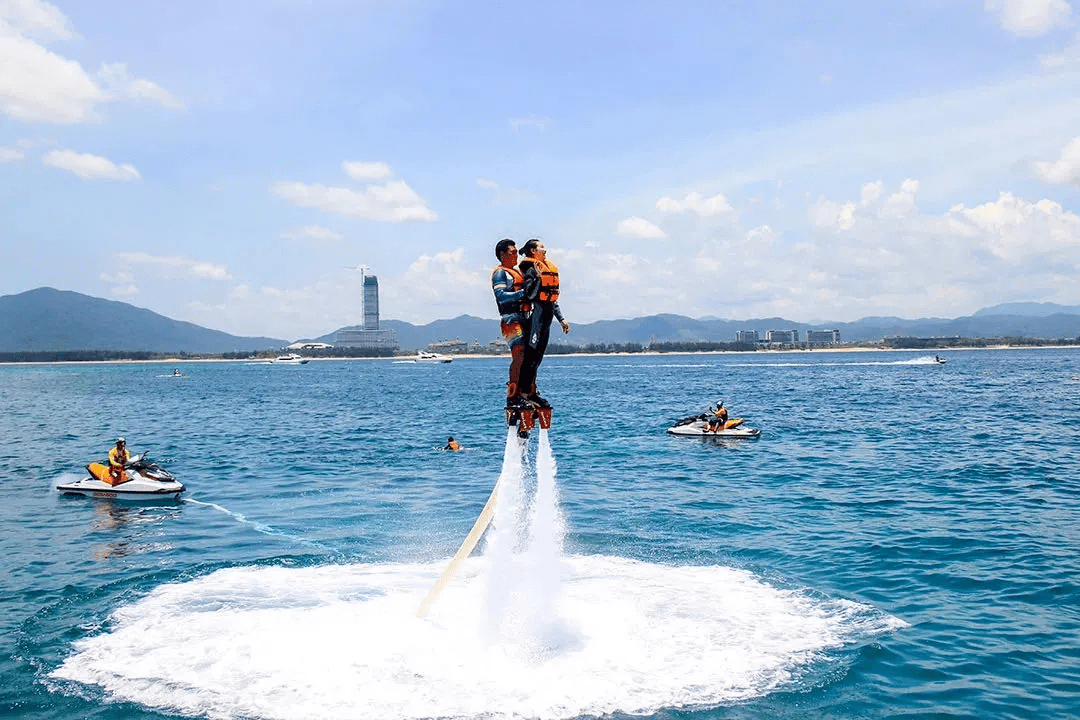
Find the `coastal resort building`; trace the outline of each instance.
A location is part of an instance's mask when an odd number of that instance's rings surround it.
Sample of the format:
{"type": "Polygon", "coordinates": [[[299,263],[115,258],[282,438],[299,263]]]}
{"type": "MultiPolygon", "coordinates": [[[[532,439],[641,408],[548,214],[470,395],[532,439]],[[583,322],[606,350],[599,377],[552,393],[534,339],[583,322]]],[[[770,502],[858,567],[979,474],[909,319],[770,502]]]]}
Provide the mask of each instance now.
{"type": "Polygon", "coordinates": [[[773,348],[794,347],[798,342],[799,330],[768,330],[765,334],[765,344],[773,348]]]}
{"type": "Polygon", "coordinates": [[[365,274],[363,282],[363,325],[340,329],[334,339],[334,346],[372,351],[379,354],[391,354],[397,351],[399,347],[394,330],[383,330],[379,328],[379,305],[377,276],[365,274]]]}
{"type": "Polygon", "coordinates": [[[759,333],[755,330],[741,330],[736,332],[736,342],[741,343],[756,345],[759,343],[759,333]]]}
{"type": "Polygon", "coordinates": [[[840,335],[839,330],[833,330],[808,330],[806,338],[807,345],[810,347],[820,347],[840,344],[840,335]]]}
{"type": "Polygon", "coordinates": [[[435,341],[427,345],[427,351],[445,354],[464,354],[468,352],[469,346],[465,340],[459,339],[435,341]]]}
{"type": "Polygon", "coordinates": [[[305,341],[297,341],[283,348],[290,351],[300,351],[323,350],[332,348],[334,346],[328,343],[305,341]]]}

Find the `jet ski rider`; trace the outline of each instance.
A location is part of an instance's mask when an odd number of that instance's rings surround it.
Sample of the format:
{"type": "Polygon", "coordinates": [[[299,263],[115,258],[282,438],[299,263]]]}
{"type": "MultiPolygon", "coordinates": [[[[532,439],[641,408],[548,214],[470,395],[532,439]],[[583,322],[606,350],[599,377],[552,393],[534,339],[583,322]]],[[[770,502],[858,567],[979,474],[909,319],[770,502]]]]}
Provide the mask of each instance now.
{"type": "Polygon", "coordinates": [[[115,485],[125,482],[127,479],[124,468],[130,459],[130,454],[126,447],[126,440],[122,437],[118,437],[115,446],[109,452],[109,465],[108,472],[111,480],[110,484],[115,485]]]}
{"type": "Polygon", "coordinates": [[[517,268],[518,252],[514,241],[508,238],[499,241],[495,247],[495,254],[501,264],[495,267],[492,274],[492,286],[500,317],[500,330],[510,349],[511,357],[507,387],[507,409],[522,409],[530,406],[521,391],[529,389],[519,387],[521,371],[524,360],[525,344],[524,327],[530,316],[531,307],[524,299],[524,277],[517,268]]]}
{"type": "Polygon", "coordinates": [[[707,431],[712,432],[716,432],[725,428],[725,425],[728,418],[728,410],[724,407],[722,399],[717,402],[715,410],[711,408],[707,418],[707,431]]]}

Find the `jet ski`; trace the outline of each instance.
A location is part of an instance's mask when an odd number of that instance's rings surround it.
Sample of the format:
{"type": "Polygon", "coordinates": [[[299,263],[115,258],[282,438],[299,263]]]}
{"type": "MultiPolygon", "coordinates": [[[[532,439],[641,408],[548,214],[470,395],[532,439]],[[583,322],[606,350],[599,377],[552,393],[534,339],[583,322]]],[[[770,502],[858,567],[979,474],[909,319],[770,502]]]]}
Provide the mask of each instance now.
{"type": "Polygon", "coordinates": [[[126,480],[115,485],[105,481],[101,478],[108,478],[108,466],[100,463],[91,463],[86,467],[91,476],[74,482],[58,485],[57,490],[63,494],[129,500],[160,499],[178,499],[185,488],[171,473],[146,458],[146,452],[131,458],[125,466],[126,480]]]}
{"type": "Polygon", "coordinates": [[[743,439],[757,439],[760,435],[760,430],[743,426],[743,418],[735,418],[726,420],[722,426],[714,430],[709,430],[710,420],[710,414],[703,414],[687,417],[677,421],[675,425],[667,429],[668,434],[687,436],[712,437],[743,439]]]}

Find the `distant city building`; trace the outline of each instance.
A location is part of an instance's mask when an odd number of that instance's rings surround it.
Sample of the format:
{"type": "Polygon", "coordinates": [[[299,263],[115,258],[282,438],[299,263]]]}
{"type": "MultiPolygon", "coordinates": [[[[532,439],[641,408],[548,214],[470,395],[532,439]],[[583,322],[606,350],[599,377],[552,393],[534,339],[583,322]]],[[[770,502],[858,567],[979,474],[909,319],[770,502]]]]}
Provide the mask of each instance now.
{"type": "Polygon", "coordinates": [[[392,330],[379,330],[379,312],[378,285],[377,276],[367,274],[364,278],[363,313],[363,325],[358,328],[350,328],[339,330],[335,337],[334,346],[339,347],[345,347],[392,352],[397,350],[399,346],[396,337],[396,333],[392,330]]]}
{"type": "Polygon", "coordinates": [[[378,286],[377,277],[373,275],[364,276],[363,311],[363,329],[368,331],[379,330],[379,307],[378,286]]]}
{"type": "Polygon", "coordinates": [[[736,332],[736,343],[757,344],[759,341],[759,333],[755,330],[742,330],[736,332]]]}
{"type": "Polygon", "coordinates": [[[839,330],[807,330],[807,344],[811,346],[820,345],[832,345],[840,343],[840,337],[839,330]]]}
{"type": "Polygon", "coordinates": [[[500,354],[509,352],[509,347],[507,341],[502,338],[497,338],[488,344],[488,352],[500,354]]]}
{"type": "Polygon", "coordinates": [[[427,350],[433,352],[445,354],[456,353],[460,354],[467,352],[468,345],[465,340],[457,339],[434,342],[427,345],[427,350]]]}
{"type": "Polygon", "coordinates": [[[798,330],[767,330],[765,338],[767,344],[774,345],[795,345],[798,341],[798,330]]]}
{"type": "Polygon", "coordinates": [[[286,350],[318,350],[329,349],[334,346],[328,343],[299,341],[286,346],[286,350]]]}

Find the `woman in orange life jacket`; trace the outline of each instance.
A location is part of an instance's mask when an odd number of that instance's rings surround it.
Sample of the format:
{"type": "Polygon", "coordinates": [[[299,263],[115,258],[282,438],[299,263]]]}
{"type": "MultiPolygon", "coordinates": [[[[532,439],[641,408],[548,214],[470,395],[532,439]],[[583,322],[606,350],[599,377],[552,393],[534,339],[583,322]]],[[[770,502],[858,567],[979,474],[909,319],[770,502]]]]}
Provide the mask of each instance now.
{"type": "Polygon", "coordinates": [[[124,437],[117,437],[116,446],[110,450],[108,460],[109,465],[108,472],[112,485],[120,484],[128,479],[123,468],[130,459],[130,454],[126,448],[126,443],[124,437]]]}
{"type": "Polygon", "coordinates": [[[546,249],[540,239],[529,239],[521,249],[525,256],[518,266],[524,278],[526,300],[531,301],[532,307],[528,336],[525,345],[525,355],[520,378],[520,385],[528,400],[542,407],[550,407],[549,403],[539,395],[536,385],[537,372],[546,352],[552,319],[558,319],[565,334],[570,331],[570,325],[564,319],[557,301],[559,296],[559,276],[557,266],[546,259],[546,249]]]}
{"type": "Polygon", "coordinates": [[[461,448],[460,444],[451,436],[448,439],[447,443],[444,447],[444,450],[455,451],[459,451],[461,448]]]}
{"type": "Polygon", "coordinates": [[[524,299],[524,277],[517,268],[518,254],[514,241],[510,239],[502,239],[495,245],[495,254],[501,263],[494,268],[492,275],[492,286],[500,317],[500,327],[502,335],[508,344],[511,354],[511,359],[507,389],[507,408],[525,408],[527,404],[521,392],[520,375],[524,360],[525,347],[524,326],[529,316],[530,306],[524,299]]]}

